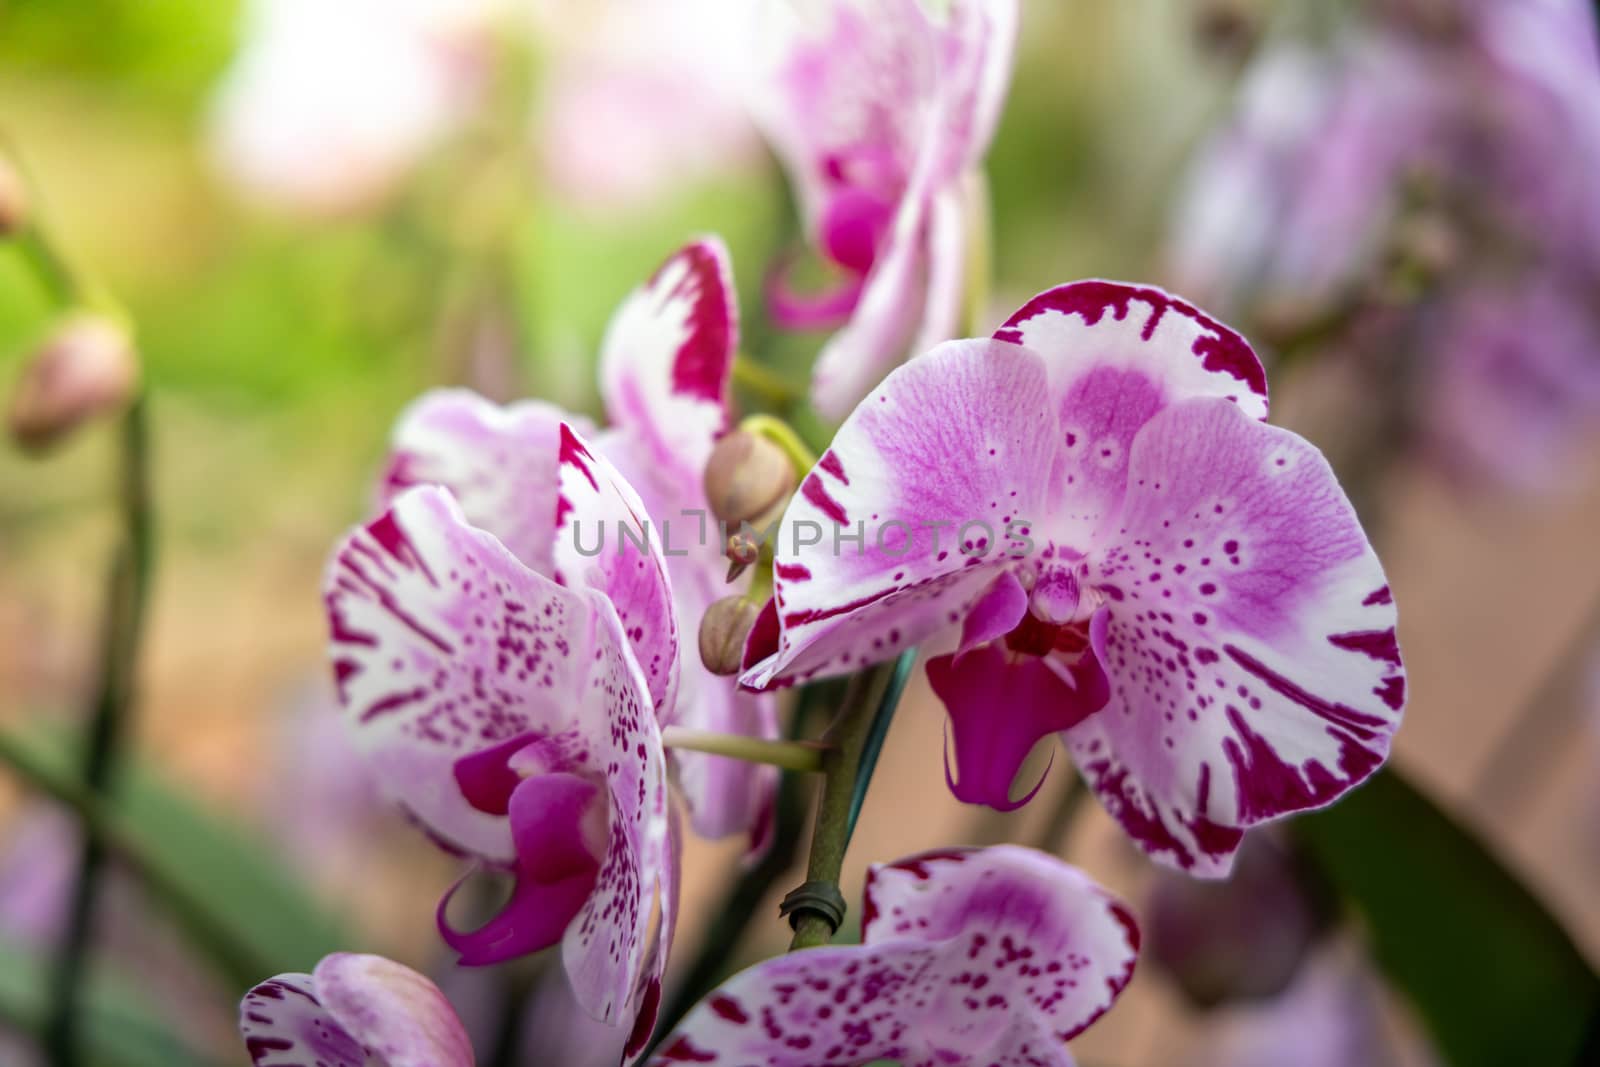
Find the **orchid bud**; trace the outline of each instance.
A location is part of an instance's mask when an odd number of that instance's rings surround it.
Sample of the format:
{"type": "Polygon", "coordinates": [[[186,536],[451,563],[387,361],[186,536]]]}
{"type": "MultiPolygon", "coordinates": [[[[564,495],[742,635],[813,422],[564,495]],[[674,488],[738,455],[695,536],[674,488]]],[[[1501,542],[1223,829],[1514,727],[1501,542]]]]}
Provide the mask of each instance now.
{"type": "Polygon", "coordinates": [[[1258,39],[1262,29],[1262,14],[1254,0],[1205,0],[1199,6],[1194,17],[1194,32],[1202,48],[1209,54],[1236,59],[1245,57],[1258,39]]]}
{"type": "Polygon", "coordinates": [[[130,337],[124,329],[102,316],[84,313],[66,318],[26,365],[13,392],[8,414],[10,433],[21,447],[40,451],[60,440],[85,421],[114,412],[126,404],[137,386],[138,362],[130,337]]]}
{"type": "Polygon", "coordinates": [[[725,676],[737,674],[741,669],[746,641],[758,618],[761,607],[741,596],[732,596],[713,602],[702,619],[699,630],[699,648],[702,661],[706,668],[714,674],[725,676]]]}
{"type": "Polygon", "coordinates": [[[730,524],[748,523],[758,528],[764,528],[780,515],[795,487],[796,475],[791,459],[777,444],[762,435],[743,430],[734,430],[721,438],[714,447],[705,471],[704,486],[712,511],[721,520],[730,524]]]}
{"type": "Polygon", "coordinates": [[[1228,881],[1203,881],[1164,871],[1158,875],[1143,914],[1150,961],[1169,975],[1195,1005],[1208,1008],[1229,1001],[1273,996],[1288,986],[1312,945],[1329,924],[1331,909],[1288,847],[1266,835],[1254,834],[1244,840],[1228,881]]]}
{"type": "Polygon", "coordinates": [[[29,209],[27,188],[18,171],[6,159],[0,158],[0,238],[9,237],[21,231],[27,224],[29,209]]]}

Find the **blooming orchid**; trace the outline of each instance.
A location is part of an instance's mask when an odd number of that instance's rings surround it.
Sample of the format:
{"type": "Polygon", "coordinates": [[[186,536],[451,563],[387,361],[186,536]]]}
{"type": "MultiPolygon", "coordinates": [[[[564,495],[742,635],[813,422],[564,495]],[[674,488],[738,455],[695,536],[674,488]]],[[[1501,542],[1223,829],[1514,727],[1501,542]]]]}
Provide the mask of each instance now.
{"type": "Polygon", "coordinates": [[[450,1003],[430,980],[405,966],[378,956],[340,953],[325,957],[310,974],[282,974],[258,984],[244,998],[240,1007],[240,1029],[255,1067],[473,1067],[474,1057],[467,1035],[450,1003]]]}
{"type": "Polygon", "coordinates": [[[725,1064],[729,1067],[850,1067],[891,1059],[910,1067],[979,1065],[1068,1067],[1073,1061],[1063,1045],[1107,1010],[1132,976],[1139,943],[1138,929],[1124,907],[1074,868],[1041,853],[1011,845],[986,849],[927,853],[870,869],[865,890],[860,946],[816,948],[774,958],[741,973],[704,1000],[660,1046],[653,1067],[684,1063],[725,1064]]]}
{"type": "Polygon", "coordinates": [[[1235,113],[1201,151],[1174,208],[1169,257],[1174,280],[1230,315],[1257,314],[1291,345],[1335,349],[1348,366],[1378,368],[1398,426],[1416,429],[1445,469],[1524,489],[1552,489],[1570,481],[1600,422],[1593,338],[1600,330],[1590,294],[1600,279],[1600,200],[1592,175],[1600,164],[1600,68],[1594,8],[1581,0],[1497,0],[1491,3],[1379,5],[1371,18],[1318,47],[1285,38],[1265,48],[1244,79],[1235,113]],[[1414,392],[1393,388],[1392,379],[1417,385],[1414,392]]]}
{"type": "Polygon", "coordinates": [[[896,370],[847,419],[783,517],[784,530],[834,528],[833,549],[804,550],[799,534],[778,540],[775,596],[747,651],[746,684],[761,687],[847,672],[923,644],[930,683],[948,711],[952,790],[963,800],[1009,809],[1012,781],[1035,742],[1058,733],[1109,813],[1153,857],[1203,876],[1225,875],[1246,827],[1326,804],[1371,774],[1386,757],[1406,693],[1391,590],[1355,515],[1320,452],[1293,433],[1263,424],[1268,401],[1263,369],[1244,339],[1200,311],[1159,290],[1106,282],[1080,282],[1044,292],[1015,313],[992,339],[949,342],[896,370]]]}
{"type": "Polygon", "coordinates": [[[954,336],[967,283],[969,224],[976,188],[975,172],[993,134],[1010,78],[1018,13],[1016,0],[954,0],[937,16],[919,0],[817,0],[800,6],[772,2],[760,37],[771,49],[756,107],[757,117],[795,186],[811,241],[847,278],[835,291],[806,299],[792,292],[782,272],[774,276],[768,298],[777,321],[793,329],[845,325],[830,341],[816,363],[812,401],[825,416],[841,417],[900,357],[954,336]]]}
{"type": "MultiPolygon", "coordinates": [[[[559,504],[562,483],[583,480],[558,463],[560,426],[572,417],[536,400],[501,408],[465,391],[440,391],[424,397],[400,421],[385,482],[385,493],[420,483],[450,488],[472,523],[495,534],[530,567],[565,581],[593,564],[580,557],[595,543],[611,548],[600,556],[626,588],[615,590],[636,656],[649,674],[659,721],[722,733],[768,737],[777,735],[774,698],[739,690],[731,679],[713,676],[694,655],[673,655],[679,633],[692,632],[712,601],[739,588],[727,585],[721,542],[709,534],[702,474],[714,442],[729,426],[728,388],[737,341],[737,306],[727,251],[718,239],[692,242],[672,255],[616,312],[603,342],[600,379],[611,427],[593,436],[595,452],[609,460],[637,493],[634,510],[651,528],[632,523],[651,552],[624,551],[616,515],[591,514],[559,504]],[[646,559],[664,566],[667,582],[646,559]]],[[[694,752],[674,751],[671,761],[697,834],[713,838],[744,832],[763,840],[777,783],[776,769],[694,752]]],[[[586,433],[587,421],[573,420],[586,433]]]]}
{"type": "MultiPolygon", "coordinates": [[[[513,874],[515,887],[497,915],[476,931],[455,931],[440,904],[439,930],[467,964],[487,964],[560,944],[562,961],[579,1003],[596,1019],[635,1035],[627,1050],[632,1055],[651,1031],[675,915],[677,871],[662,747],[653,704],[672,677],[670,668],[647,673],[634,652],[651,646],[641,632],[661,605],[659,559],[644,553],[613,557],[581,574],[559,540],[550,549],[558,578],[531,567],[502,541],[469,523],[448,491],[425,485],[398,494],[383,513],[348,536],[335,553],[326,586],[334,671],[353,736],[384,790],[442,845],[513,874]]],[[[587,515],[637,514],[637,505],[616,474],[564,424],[558,428],[561,486],[551,512],[587,515]]]]}

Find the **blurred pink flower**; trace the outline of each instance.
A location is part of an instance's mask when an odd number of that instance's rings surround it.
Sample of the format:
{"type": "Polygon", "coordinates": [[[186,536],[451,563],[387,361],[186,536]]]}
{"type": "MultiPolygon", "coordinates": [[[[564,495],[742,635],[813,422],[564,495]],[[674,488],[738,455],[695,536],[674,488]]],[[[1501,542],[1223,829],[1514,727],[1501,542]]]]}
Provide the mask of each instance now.
{"type": "Polygon", "coordinates": [[[504,0],[252,0],[246,11],[242,47],[217,90],[212,119],[213,151],[223,171],[254,197],[296,210],[320,214],[359,210],[380,199],[473,108],[484,80],[491,32],[504,0]]]}
{"type": "Polygon", "coordinates": [[[1304,323],[1330,316],[1347,327],[1326,344],[1381,369],[1387,394],[1417,422],[1450,468],[1518,487],[1546,489],[1571,481],[1571,462],[1600,429],[1600,315],[1591,296],[1600,286],[1600,58],[1593,6],[1584,0],[1497,0],[1491,3],[1429,5],[1395,1],[1321,49],[1287,40],[1268,46],[1243,80],[1236,112],[1198,156],[1173,215],[1168,263],[1175,279],[1229,313],[1304,323]]]}
{"type": "Polygon", "coordinates": [[[975,175],[992,137],[1010,84],[1018,16],[1017,0],[960,0],[934,5],[915,0],[768,0],[757,38],[765,54],[754,98],[756,113],[796,192],[811,244],[844,274],[835,289],[819,296],[802,296],[791,289],[783,266],[769,280],[768,302],[779,324],[798,329],[839,326],[816,363],[811,396],[819,412],[840,418],[898,361],[955,335],[968,282],[969,230],[978,184],[975,175]]]}
{"type": "Polygon", "coordinates": [[[754,6],[746,0],[594,0],[584,3],[541,4],[537,24],[551,55],[535,117],[534,139],[542,167],[560,197],[585,209],[608,210],[636,208],[700,179],[747,167],[760,160],[760,143],[746,106],[748,17],[754,6]]]}
{"type": "MultiPolygon", "coordinates": [[[[1377,977],[1352,946],[1333,943],[1308,960],[1287,990],[1271,1000],[1231,1006],[1209,1014],[1201,1034],[1182,1061],[1184,1067],[1335,1067],[1388,1067],[1401,1061],[1396,1058],[1396,1044],[1386,1030],[1382,1012],[1382,987],[1377,977]]],[[[1421,1061],[1414,1057],[1403,1062],[1427,1062],[1425,1052],[1421,1061]]]]}

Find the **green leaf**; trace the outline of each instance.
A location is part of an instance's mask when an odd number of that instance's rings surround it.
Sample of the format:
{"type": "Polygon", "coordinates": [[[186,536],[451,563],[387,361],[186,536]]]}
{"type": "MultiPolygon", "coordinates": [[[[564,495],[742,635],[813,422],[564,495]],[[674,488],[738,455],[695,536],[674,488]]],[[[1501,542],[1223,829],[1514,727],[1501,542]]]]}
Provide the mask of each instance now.
{"type": "Polygon", "coordinates": [[[1600,1031],[1600,979],[1565,931],[1528,889],[1475,837],[1393,770],[1384,770],[1330,809],[1294,821],[1296,836],[1368,924],[1376,956],[1392,981],[1410,997],[1447,1061],[1455,1067],[1498,1067],[1515,1063],[1553,1067],[1594,1063],[1600,1031]]]}
{"type": "MultiPolygon", "coordinates": [[[[142,869],[153,903],[165,896],[175,923],[219,969],[238,993],[260,979],[286,971],[309,971],[322,956],[347,946],[339,925],[275,856],[276,850],[252,833],[212,814],[167,785],[149,768],[135,764],[118,777],[114,802],[101,806],[118,836],[113,850],[134,861],[136,876],[142,869]]],[[[5,747],[17,751],[24,758],[7,757],[13,767],[26,773],[32,784],[59,796],[62,783],[72,782],[67,749],[55,733],[35,732],[26,737],[10,737],[5,747]]]]}
{"type": "MultiPolygon", "coordinates": [[[[154,1016],[145,1000],[128,984],[97,972],[88,987],[81,1023],[85,1067],[211,1067],[211,1062],[193,1051],[154,1016]]],[[[49,988],[47,969],[35,956],[0,942],[0,1026],[35,1038],[43,1031],[48,1010],[45,991],[49,988]]]]}

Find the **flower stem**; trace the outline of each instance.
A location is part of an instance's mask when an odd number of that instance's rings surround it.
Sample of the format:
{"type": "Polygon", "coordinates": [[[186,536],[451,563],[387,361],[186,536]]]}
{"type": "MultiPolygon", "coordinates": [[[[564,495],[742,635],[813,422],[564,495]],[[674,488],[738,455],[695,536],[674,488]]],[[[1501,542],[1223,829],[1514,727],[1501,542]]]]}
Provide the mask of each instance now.
{"type": "Polygon", "coordinates": [[[732,376],[734,384],[760,396],[763,401],[774,408],[785,410],[793,406],[802,397],[802,392],[769,368],[740,353],[735,358],[732,369],[732,376]]]}
{"type": "MultiPolygon", "coordinates": [[[[101,650],[99,682],[90,714],[80,779],[85,792],[98,800],[110,792],[132,711],[136,668],[151,562],[151,512],[147,458],[147,436],[143,400],[136,399],[121,419],[121,475],[119,489],[120,538],[112,565],[101,650]]],[[[66,931],[59,949],[53,989],[52,1009],[45,1040],[55,1067],[68,1067],[79,1062],[77,1043],[80,1002],[92,937],[95,907],[107,846],[102,827],[86,818],[78,872],[70,904],[66,931]]]]}
{"type": "MultiPolygon", "coordinates": [[[[868,712],[874,707],[873,694],[890,689],[891,666],[884,664],[851,677],[840,711],[822,739],[832,746],[824,761],[825,776],[813,831],[805,882],[832,886],[836,892],[853,827],[853,812],[858,811],[857,784],[870,743],[881,715],[868,712]]],[[[826,916],[809,909],[794,912],[794,934],[789,951],[828,945],[835,931],[826,916]]]]}
{"type": "MultiPolygon", "coordinates": [[[[748,927],[780,878],[789,872],[796,858],[805,817],[806,790],[810,782],[793,774],[784,774],[779,782],[771,846],[726,894],[690,965],[683,973],[675,994],[660,1014],[655,1041],[659,1042],[672,1033],[685,1015],[731,971],[730,963],[748,927]]],[[[842,694],[844,684],[836,679],[804,687],[793,711],[788,733],[792,740],[805,737],[816,714],[842,694]]]]}
{"type": "Polygon", "coordinates": [[[799,772],[819,772],[824,769],[827,746],[815,742],[797,741],[774,741],[672,725],[661,728],[663,747],[713,754],[755,763],[767,764],[799,772]]]}

